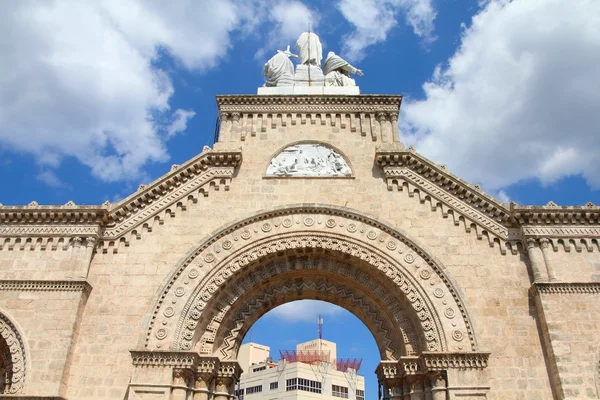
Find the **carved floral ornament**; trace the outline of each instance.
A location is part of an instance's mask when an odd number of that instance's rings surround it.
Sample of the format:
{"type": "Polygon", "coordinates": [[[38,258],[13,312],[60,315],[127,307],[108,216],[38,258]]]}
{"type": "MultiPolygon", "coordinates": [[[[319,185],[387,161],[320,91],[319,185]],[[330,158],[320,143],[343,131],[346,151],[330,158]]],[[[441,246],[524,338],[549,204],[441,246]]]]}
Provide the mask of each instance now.
{"type": "Polygon", "coordinates": [[[27,370],[27,363],[25,345],[22,336],[19,331],[6,315],[0,312],[0,340],[3,342],[1,348],[9,353],[0,355],[4,358],[11,367],[10,371],[5,371],[6,376],[1,376],[2,379],[7,378],[4,389],[4,394],[15,394],[20,392],[23,387],[27,370]]]}
{"type": "MultiPolygon", "coordinates": [[[[307,249],[325,250],[365,264],[362,270],[367,276],[384,276],[387,283],[397,289],[397,294],[404,298],[410,314],[420,324],[418,328],[427,345],[421,350],[438,351],[475,351],[477,347],[471,324],[464,303],[441,266],[404,234],[382,223],[346,208],[339,207],[302,205],[262,213],[230,225],[212,234],[174,268],[157,297],[143,342],[145,348],[152,349],[189,351],[199,345],[200,337],[206,344],[215,338],[216,332],[204,334],[210,330],[198,331],[199,322],[211,315],[219,322],[228,317],[229,306],[222,301],[214,301],[224,284],[233,282],[232,278],[249,266],[255,267],[262,260],[279,253],[284,254],[307,249]]],[[[223,343],[214,343],[213,352],[222,347],[223,343]]],[[[232,335],[219,334],[223,339],[232,335]]]]}

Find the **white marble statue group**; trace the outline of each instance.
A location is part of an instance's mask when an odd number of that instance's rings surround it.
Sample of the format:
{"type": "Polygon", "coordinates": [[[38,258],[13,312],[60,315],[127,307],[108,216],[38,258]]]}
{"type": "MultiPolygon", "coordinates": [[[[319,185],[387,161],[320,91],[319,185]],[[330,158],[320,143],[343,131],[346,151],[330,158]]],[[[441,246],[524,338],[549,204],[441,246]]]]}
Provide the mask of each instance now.
{"type": "Polygon", "coordinates": [[[269,87],[310,86],[356,86],[355,80],[350,77],[350,73],[362,76],[363,72],[353,66],[333,52],[329,52],[321,69],[322,53],[322,46],[319,38],[314,32],[305,32],[300,35],[296,43],[299,55],[292,54],[289,45],[285,51],[280,50],[264,65],[264,74],[268,79],[264,86],[269,87]],[[299,62],[295,69],[290,57],[299,58],[299,62]]]}

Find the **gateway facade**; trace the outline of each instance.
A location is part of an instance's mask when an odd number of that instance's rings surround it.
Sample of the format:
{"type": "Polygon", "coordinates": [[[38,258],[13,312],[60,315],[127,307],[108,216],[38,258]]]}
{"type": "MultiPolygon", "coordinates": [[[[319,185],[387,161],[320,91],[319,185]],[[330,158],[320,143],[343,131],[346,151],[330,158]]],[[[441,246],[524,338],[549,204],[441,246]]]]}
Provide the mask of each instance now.
{"type": "MultiPolygon", "coordinates": [[[[241,372],[237,357],[243,336],[261,315],[282,303],[300,299],[317,299],[331,302],[352,311],[372,331],[382,360],[376,372],[386,399],[534,399],[597,398],[600,362],[600,208],[592,204],[578,207],[504,205],[402,143],[397,129],[401,96],[344,94],[345,88],[308,88],[300,95],[298,86],[267,88],[278,94],[218,96],[220,127],[217,143],[116,204],[44,206],[0,207],[0,367],[5,395],[23,399],[210,399],[231,399],[241,372]]],[[[348,82],[342,69],[324,73],[324,82],[348,82]]]]}

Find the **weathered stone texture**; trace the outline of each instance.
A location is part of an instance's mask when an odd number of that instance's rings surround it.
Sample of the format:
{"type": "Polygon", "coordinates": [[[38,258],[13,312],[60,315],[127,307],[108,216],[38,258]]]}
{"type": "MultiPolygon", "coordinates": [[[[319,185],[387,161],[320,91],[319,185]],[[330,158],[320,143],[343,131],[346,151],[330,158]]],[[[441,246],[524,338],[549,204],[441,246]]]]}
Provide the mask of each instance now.
{"type": "Polygon", "coordinates": [[[597,396],[594,380],[598,370],[600,294],[591,283],[600,281],[598,209],[531,208],[502,204],[397,142],[396,126],[399,97],[297,97],[220,97],[221,135],[213,150],[209,149],[117,204],[87,209],[85,218],[78,214],[76,233],[60,232],[41,228],[55,213],[69,215],[79,209],[74,204],[52,209],[0,207],[0,285],[0,308],[21,328],[31,360],[22,393],[80,399],[167,399],[174,384],[184,397],[196,388],[228,391],[235,373],[235,345],[257,316],[252,307],[300,298],[290,285],[293,277],[304,280],[303,292],[355,305],[372,329],[397,321],[394,336],[377,336],[382,358],[381,378],[389,391],[404,391],[410,384],[447,391],[449,398],[532,399],[597,396]],[[352,167],[352,177],[308,178],[264,176],[272,157],[293,143],[316,142],[333,147],[352,167]],[[13,281],[58,280],[53,290],[7,289],[13,281]],[[64,289],[74,280],[86,280],[91,292],[64,289]],[[545,287],[548,295],[530,288],[534,280],[545,287]],[[346,277],[340,265],[363,272],[346,277]],[[277,287],[264,278],[277,269],[277,287]],[[393,353],[418,349],[399,360],[393,353]],[[566,282],[581,282],[573,295],[566,282]],[[326,276],[338,291],[316,279],[326,276]],[[219,288],[226,282],[236,282],[237,287],[219,288]],[[395,349],[397,336],[406,342],[395,349]],[[377,286],[385,287],[388,294],[376,292],[377,286]],[[297,262],[300,270],[287,268],[297,262]]]}

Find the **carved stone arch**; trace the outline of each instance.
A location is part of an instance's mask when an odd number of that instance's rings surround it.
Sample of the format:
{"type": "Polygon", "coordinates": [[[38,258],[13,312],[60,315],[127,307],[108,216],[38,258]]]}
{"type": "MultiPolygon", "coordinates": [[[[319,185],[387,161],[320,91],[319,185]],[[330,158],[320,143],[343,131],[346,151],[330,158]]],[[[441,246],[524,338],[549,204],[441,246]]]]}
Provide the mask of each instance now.
{"type": "Polygon", "coordinates": [[[21,392],[25,382],[28,361],[25,343],[21,332],[12,320],[4,311],[0,310],[0,394],[17,394],[21,392]]]}
{"type": "Polygon", "coordinates": [[[347,208],[317,205],[296,205],[259,213],[228,225],[214,232],[184,257],[173,270],[157,295],[145,336],[144,346],[149,349],[191,350],[205,333],[197,333],[198,323],[211,314],[213,322],[219,323],[230,316],[225,302],[216,300],[221,293],[231,287],[232,279],[240,271],[249,271],[272,257],[289,255],[299,252],[309,253],[324,250],[339,257],[347,259],[349,264],[361,263],[361,271],[375,278],[385,277],[386,283],[394,287],[394,293],[402,298],[412,319],[419,322],[415,328],[423,343],[417,351],[437,351],[454,352],[477,351],[477,345],[465,304],[458,291],[442,265],[405,233],[373,218],[347,208]],[[209,303],[217,308],[206,311],[209,303]]]}
{"type": "Polygon", "coordinates": [[[327,301],[347,309],[360,319],[373,334],[383,360],[396,360],[403,355],[414,355],[424,350],[424,344],[417,332],[418,321],[414,321],[406,311],[410,307],[385,281],[385,277],[382,273],[378,280],[361,270],[367,267],[362,263],[350,262],[329,250],[317,249],[315,253],[268,258],[255,266],[236,273],[228,285],[215,295],[201,314],[195,313],[199,318],[196,329],[201,335],[196,346],[200,354],[211,355],[215,352],[222,359],[233,359],[248,328],[266,312],[277,306],[290,301],[307,298],[327,301]]]}
{"type": "MultiPolygon", "coordinates": [[[[355,178],[354,168],[348,156],[342,150],[328,142],[316,140],[302,140],[288,143],[281,147],[276,150],[271,156],[265,168],[264,169],[265,173],[264,177],[279,177],[275,175],[271,175],[268,173],[271,163],[287,149],[294,146],[309,145],[317,145],[331,150],[335,153],[339,155],[343,160],[351,172],[345,176],[338,176],[341,178],[355,178]]],[[[295,177],[292,175],[283,175],[289,177],[295,177]]],[[[327,175],[328,179],[333,176],[327,175]]]]}

